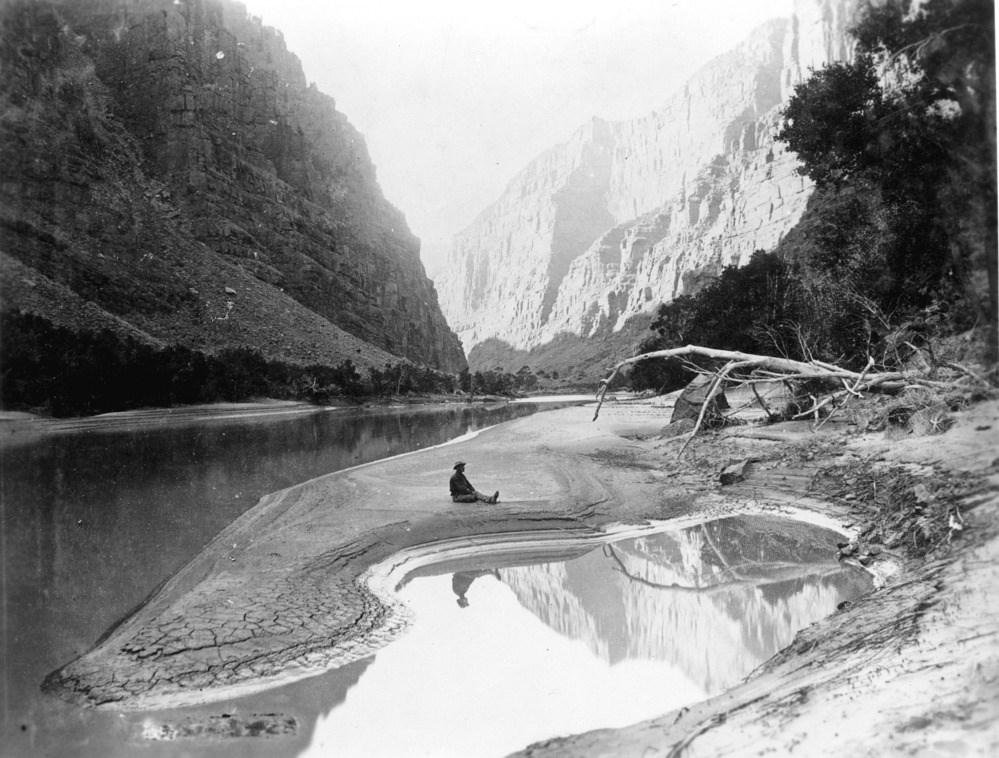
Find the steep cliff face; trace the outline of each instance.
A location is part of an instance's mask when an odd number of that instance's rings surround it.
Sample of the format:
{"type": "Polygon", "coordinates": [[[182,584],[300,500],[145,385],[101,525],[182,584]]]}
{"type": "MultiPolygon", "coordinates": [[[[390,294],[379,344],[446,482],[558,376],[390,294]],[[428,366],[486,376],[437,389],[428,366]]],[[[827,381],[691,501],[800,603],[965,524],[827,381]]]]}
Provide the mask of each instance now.
{"type": "MultiPolygon", "coordinates": [[[[438,280],[443,310],[469,350],[473,364],[490,365],[513,354],[510,348],[525,351],[569,335],[584,338],[621,329],[626,321],[697,287],[728,264],[744,265],[756,249],[771,249],[802,215],[811,187],[798,172],[795,158],[774,141],[782,105],[809,69],[851,54],[846,29],[854,0],[799,0],[793,18],[766,23],[735,49],[711,62],[652,114],[632,121],[611,123],[594,118],[563,144],[540,156],[513,179],[501,198],[455,239],[448,270],[438,280]]],[[[525,360],[520,352],[511,361],[525,360]]]]}
{"type": "MultiPolygon", "coordinates": [[[[466,365],[461,346],[441,315],[436,293],[419,260],[419,244],[400,213],[382,197],[363,139],[335,108],[333,100],[307,84],[299,60],[287,50],[280,34],[248,16],[243,6],[228,0],[68,0],[51,4],[12,4],[5,9],[6,100],[17,109],[4,132],[4,252],[40,277],[134,325],[162,342],[184,341],[209,350],[247,344],[270,356],[300,361],[332,360],[363,351],[373,364],[393,355],[454,372],[466,365]]],[[[8,295],[28,301],[27,293],[14,289],[8,295]]]]}

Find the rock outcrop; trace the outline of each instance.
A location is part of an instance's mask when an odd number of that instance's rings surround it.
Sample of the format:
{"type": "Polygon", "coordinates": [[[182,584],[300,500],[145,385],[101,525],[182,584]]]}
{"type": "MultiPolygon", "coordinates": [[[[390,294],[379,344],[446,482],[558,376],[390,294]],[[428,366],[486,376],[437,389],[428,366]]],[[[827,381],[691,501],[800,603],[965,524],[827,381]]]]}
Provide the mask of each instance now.
{"type": "Polygon", "coordinates": [[[705,66],[659,108],[644,118],[615,123],[593,118],[564,143],[539,156],[512,180],[503,195],[455,239],[448,268],[438,280],[443,310],[469,351],[479,345],[480,362],[470,353],[473,366],[502,361],[504,348],[525,351],[565,335],[582,339],[622,328],[628,319],[647,312],[683,293],[690,294],[727,265],[744,265],[757,249],[771,249],[800,218],[812,186],[797,171],[797,161],[775,138],[782,106],[810,68],[851,55],[846,29],[854,0],[798,0],[793,18],[771,21],[753,32],[745,42],[705,66]]]}
{"type": "MultiPolygon", "coordinates": [[[[3,254],[32,272],[5,283],[4,307],[38,311],[39,299],[19,282],[33,278],[50,289],[60,287],[162,343],[178,342],[210,351],[241,346],[258,348],[265,356],[300,362],[333,362],[352,356],[356,364],[378,364],[396,356],[455,373],[466,365],[461,345],[441,314],[435,290],[419,260],[419,241],[410,233],[402,214],[384,199],[362,137],[335,108],[334,100],[307,83],[301,65],[277,31],[248,16],[244,6],[229,0],[68,0],[56,3],[9,3],[3,12],[4,99],[2,213],[3,254]]],[[[59,321],[58,303],[41,314],[59,321]]]]}

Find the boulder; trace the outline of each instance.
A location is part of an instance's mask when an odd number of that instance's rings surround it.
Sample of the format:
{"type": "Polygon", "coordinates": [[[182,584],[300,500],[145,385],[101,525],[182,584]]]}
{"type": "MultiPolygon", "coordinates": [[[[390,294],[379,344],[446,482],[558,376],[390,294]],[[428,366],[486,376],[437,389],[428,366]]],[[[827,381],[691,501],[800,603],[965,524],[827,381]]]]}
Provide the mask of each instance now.
{"type": "Polygon", "coordinates": [[[669,439],[691,432],[695,425],[695,420],[687,418],[676,422],[672,422],[661,429],[658,436],[659,439],[669,439]]]}
{"type": "Polygon", "coordinates": [[[723,486],[730,485],[743,480],[748,476],[749,470],[750,459],[745,459],[728,465],[723,468],[720,474],[720,481],[723,486]]]}
{"type": "MultiPolygon", "coordinates": [[[[686,419],[693,419],[695,423],[701,412],[701,408],[714,380],[713,376],[699,376],[691,381],[676,400],[671,418],[671,423],[686,419]]],[[[705,418],[706,422],[718,419],[722,410],[726,410],[730,407],[723,391],[719,391],[712,399],[705,418]]]]}

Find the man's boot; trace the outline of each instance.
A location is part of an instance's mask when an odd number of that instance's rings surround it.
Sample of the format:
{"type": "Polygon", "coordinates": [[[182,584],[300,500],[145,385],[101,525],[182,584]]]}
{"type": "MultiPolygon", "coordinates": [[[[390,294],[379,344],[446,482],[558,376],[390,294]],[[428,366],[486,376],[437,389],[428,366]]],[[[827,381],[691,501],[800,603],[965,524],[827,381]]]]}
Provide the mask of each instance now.
{"type": "Polygon", "coordinates": [[[490,502],[494,504],[498,502],[499,491],[496,491],[492,497],[490,501],[490,502]]]}

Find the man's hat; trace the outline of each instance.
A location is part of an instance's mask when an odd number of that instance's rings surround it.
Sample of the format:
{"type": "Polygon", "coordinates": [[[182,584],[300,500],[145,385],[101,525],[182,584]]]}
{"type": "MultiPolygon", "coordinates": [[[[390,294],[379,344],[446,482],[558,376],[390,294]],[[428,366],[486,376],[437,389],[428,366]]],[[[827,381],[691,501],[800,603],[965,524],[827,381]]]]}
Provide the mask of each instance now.
{"type": "Polygon", "coordinates": [[[460,461],[456,462],[453,468],[458,469],[459,467],[463,467],[466,465],[464,461],[460,461]]]}

